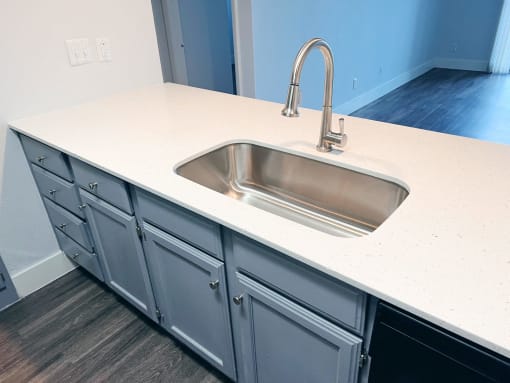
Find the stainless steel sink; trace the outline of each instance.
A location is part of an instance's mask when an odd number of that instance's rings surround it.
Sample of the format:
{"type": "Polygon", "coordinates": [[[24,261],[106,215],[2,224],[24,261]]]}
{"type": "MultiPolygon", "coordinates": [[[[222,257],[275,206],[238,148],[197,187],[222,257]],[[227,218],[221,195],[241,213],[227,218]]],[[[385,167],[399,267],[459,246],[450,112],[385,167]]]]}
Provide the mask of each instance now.
{"type": "Polygon", "coordinates": [[[353,237],[367,235],[381,225],[398,207],[408,195],[408,190],[394,182],[316,160],[249,143],[233,143],[214,150],[180,165],[176,170],[177,174],[213,190],[248,204],[308,226],[336,236],[353,237]]]}

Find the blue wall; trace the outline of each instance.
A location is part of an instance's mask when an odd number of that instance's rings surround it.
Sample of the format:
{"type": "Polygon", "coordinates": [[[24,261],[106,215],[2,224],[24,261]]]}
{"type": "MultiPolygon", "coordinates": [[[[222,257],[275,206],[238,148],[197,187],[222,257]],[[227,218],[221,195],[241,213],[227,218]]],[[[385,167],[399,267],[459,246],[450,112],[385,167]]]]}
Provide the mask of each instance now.
{"type": "MultiPolygon", "coordinates": [[[[300,46],[311,37],[323,37],[331,44],[335,57],[335,75],[333,108],[338,106],[387,82],[428,64],[432,65],[434,58],[447,56],[440,49],[454,37],[458,42],[456,57],[488,60],[495,29],[489,27],[497,22],[501,0],[387,0],[383,2],[374,0],[253,0],[252,4],[254,59],[255,97],[278,102],[284,101],[293,60],[300,46]],[[358,78],[358,88],[353,90],[353,77],[358,78]],[[477,22],[469,21],[476,16],[477,22]],[[470,42],[476,39],[476,45],[470,42]],[[463,10],[466,14],[458,15],[463,10]]],[[[322,104],[323,63],[319,52],[313,52],[305,66],[302,76],[302,106],[318,109],[322,104]]]]}
{"type": "Polygon", "coordinates": [[[179,0],[179,7],[183,40],[185,52],[188,81],[189,85],[233,94],[234,89],[232,68],[233,60],[233,43],[230,5],[228,0],[179,0]]]}
{"type": "Polygon", "coordinates": [[[488,61],[490,58],[492,47],[495,36],[502,7],[503,0],[446,0],[443,5],[441,25],[439,31],[437,56],[443,58],[453,58],[488,61]]]}

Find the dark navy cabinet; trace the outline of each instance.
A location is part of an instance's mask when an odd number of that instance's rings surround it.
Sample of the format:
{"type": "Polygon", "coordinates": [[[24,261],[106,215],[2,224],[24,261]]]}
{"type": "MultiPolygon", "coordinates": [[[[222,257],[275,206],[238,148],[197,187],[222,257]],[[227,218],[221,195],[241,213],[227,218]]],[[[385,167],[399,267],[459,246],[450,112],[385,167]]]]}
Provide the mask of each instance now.
{"type": "Polygon", "coordinates": [[[141,243],[138,235],[139,231],[135,217],[126,213],[84,190],[80,190],[81,197],[86,206],[85,211],[103,268],[105,276],[105,281],[111,288],[141,311],[156,321],[156,314],[154,301],[141,243]]]}
{"type": "Polygon", "coordinates": [[[168,331],[228,376],[235,379],[234,361],[224,264],[220,261],[180,240],[160,230],[145,222],[144,227],[145,246],[147,261],[156,299],[161,317],[160,323],[168,331]]]}

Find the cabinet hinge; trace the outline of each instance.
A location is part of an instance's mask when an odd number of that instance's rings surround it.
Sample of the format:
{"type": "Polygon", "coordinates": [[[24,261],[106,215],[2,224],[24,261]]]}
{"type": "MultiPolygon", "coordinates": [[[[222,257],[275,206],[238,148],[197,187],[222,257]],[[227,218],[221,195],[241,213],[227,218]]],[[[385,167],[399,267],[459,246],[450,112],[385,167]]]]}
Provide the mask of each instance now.
{"type": "Polygon", "coordinates": [[[156,316],[156,317],[159,323],[162,323],[164,320],[164,316],[161,312],[159,308],[159,307],[156,306],[156,312],[155,310],[156,316]]]}
{"type": "Polygon", "coordinates": [[[139,225],[136,226],[136,231],[138,236],[140,239],[141,240],[146,240],[146,236],[145,233],[139,225]]]}
{"type": "Polygon", "coordinates": [[[365,365],[368,359],[368,354],[366,350],[365,350],[360,354],[359,361],[359,368],[363,368],[365,365]]]}

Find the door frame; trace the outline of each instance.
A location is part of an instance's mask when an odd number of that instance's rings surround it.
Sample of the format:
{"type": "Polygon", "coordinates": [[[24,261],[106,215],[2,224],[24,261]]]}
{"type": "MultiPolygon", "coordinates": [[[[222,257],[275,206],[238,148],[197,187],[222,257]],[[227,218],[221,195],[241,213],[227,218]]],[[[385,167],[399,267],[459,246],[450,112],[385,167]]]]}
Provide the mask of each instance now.
{"type": "MultiPolygon", "coordinates": [[[[188,85],[188,79],[184,49],[178,0],[152,0],[152,5],[164,81],[188,85]]],[[[255,92],[252,16],[252,0],[231,0],[232,25],[235,65],[236,90],[238,95],[255,98],[255,92]]]]}
{"type": "Polygon", "coordinates": [[[178,0],[151,0],[157,38],[164,82],[172,82],[187,85],[188,80],[180,16],[180,12],[178,0]]]}
{"type": "Polygon", "coordinates": [[[235,66],[237,94],[242,96],[255,98],[254,62],[253,43],[252,14],[252,0],[231,0],[233,31],[234,46],[235,66]]]}

